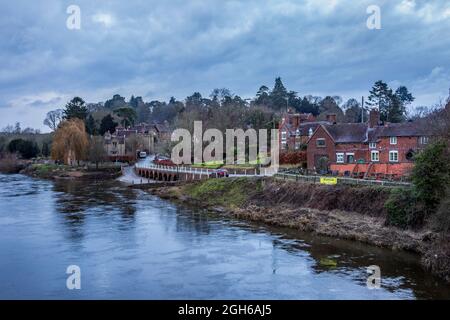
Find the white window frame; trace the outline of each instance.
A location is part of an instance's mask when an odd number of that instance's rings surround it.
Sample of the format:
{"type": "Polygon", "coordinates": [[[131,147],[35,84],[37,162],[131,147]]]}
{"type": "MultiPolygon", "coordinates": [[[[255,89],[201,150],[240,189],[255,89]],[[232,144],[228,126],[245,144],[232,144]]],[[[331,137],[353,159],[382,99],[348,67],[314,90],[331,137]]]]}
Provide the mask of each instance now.
{"type": "Polygon", "coordinates": [[[423,145],[425,145],[429,143],[429,137],[425,136],[421,136],[420,138],[419,136],[419,143],[423,145]]]}
{"type": "Polygon", "coordinates": [[[336,153],[336,163],[345,163],[345,154],[343,153],[336,153]]]}
{"type": "Polygon", "coordinates": [[[373,150],[372,152],[371,150],[371,162],[377,162],[381,161],[379,159],[379,151],[377,151],[373,150]],[[376,154],[376,158],[375,156],[376,154]]]}
{"type": "Polygon", "coordinates": [[[395,136],[391,137],[390,138],[390,144],[393,145],[397,145],[398,141],[397,137],[395,136]]]}
{"type": "Polygon", "coordinates": [[[322,138],[318,138],[316,141],[316,146],[320,148],[325,148],[326,146],[326,139],[322,138]],[[325,143],[323,145],[319,145],[319,143],[317,142],[322,141],[325,143]]]}
{"type": "Polygon", "coordinates": [[[282,131],[281,134],[281,140],[286,140],[287,138],[287,132],[286,131],[282,131]]]}
{"type": "Polygon", "coordinates": [[[377,147],[377,143],[375,142],[370,142],[369,144],[369,148],[372,149],[376,149],[377,147]]]}
{"type": "Polygon", "coordinates": [[[398,151],[394,150],[390,151],[389,152],[389,162],[398,162],[399,160],[398,155],[398,151]],[[395,160],[394,158],[393,154],[394,156],[395,154],[395,160]]]}
{"type": "Polygon", "coordinates": [[[348,160],[348,156],[353,156],[353,162],[350,162],[353,163],[354,163],[356,159],[355,156],[356,155],[352,152],[353,153],[346,153],[345,157],[345,161],[348,163],[350,163],[349,161],[348,160]]]}

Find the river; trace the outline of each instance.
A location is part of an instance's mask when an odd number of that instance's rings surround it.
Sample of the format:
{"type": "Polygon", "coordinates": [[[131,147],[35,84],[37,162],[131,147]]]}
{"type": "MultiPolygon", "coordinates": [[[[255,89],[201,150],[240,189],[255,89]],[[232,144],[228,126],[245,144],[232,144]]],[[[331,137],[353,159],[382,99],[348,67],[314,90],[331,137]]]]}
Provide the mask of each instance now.
{"type": "Polygon", "coordinates": [[[421,270],[417,255],[387,250],[354,242],[333,239],[224,218],[199,210],[180,207],[139,190],[134,190],[114,181],[105,182],[45,181],[33,179],[22,175],[0,175],[0,299],[415,299],[450,298],[450,286],[421,270]],[[69,290],[66,286],[68,265],[78,265],[81,271],[81,290],[69,290]],[[369,289],[366,284],[368,275],[366,269],[369,265],[378,265],[381,271],[381,289],[369,289]]]}

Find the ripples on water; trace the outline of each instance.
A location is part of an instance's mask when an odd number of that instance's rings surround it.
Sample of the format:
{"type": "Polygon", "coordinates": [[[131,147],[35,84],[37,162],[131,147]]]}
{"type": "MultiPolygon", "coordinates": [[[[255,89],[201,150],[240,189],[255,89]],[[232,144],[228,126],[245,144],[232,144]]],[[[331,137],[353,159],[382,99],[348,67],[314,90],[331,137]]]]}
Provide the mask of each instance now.
{"type": "Polygon", "coordinates": [[[75,299],[87,298],[186,299],[385,299],[448,298],[450,294],[447,285],[420,269],[418,258],[414,255],[386,250],[358,243],[314,236],[285,229],[270,228],[261,225],[226,219],[194,209],[181,208],[141,191],[130,189],[113,182],[84,183],[71,181],[54,182],[35,180],[19,175],[0,175],[0,298],[75,299]],[[80,265],[82,273],[82,289],[78,291],[66,290],[66,267],[73,264],[80,265]],[[380,265],[382,275],[382,289],[369,290],[366,285],[368,265],[380,265]]]}

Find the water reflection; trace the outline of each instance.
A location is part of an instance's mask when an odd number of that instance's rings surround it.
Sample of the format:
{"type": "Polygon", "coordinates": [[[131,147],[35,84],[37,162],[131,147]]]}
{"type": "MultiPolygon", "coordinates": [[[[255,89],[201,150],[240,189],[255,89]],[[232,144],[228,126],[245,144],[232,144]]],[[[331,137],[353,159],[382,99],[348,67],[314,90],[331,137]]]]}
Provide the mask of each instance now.
{"type": "Polygon", "coordinates": [[[403,252],[396,252],[355,242],[326,238],[282,228],[272,228],[265,225],[226,218],[194,208],[180,207],[143,192],[122,186],[115,182],[39,181],[20,176],[0,176],[0,298],[115,298],[200,299],[204,298],[305,299],[333,299],[450,298],[450,290],[447,285],[422,270],[417,256],[403,252]],[[65,288],[65,269],[70,263],[82,266],[85,286],[81,292],[68,292],[65,288]],[[365,286],[367,277],[366,268],[371,265],[380,265],[382,276],[382,289],[370,291],[365,286]]]}

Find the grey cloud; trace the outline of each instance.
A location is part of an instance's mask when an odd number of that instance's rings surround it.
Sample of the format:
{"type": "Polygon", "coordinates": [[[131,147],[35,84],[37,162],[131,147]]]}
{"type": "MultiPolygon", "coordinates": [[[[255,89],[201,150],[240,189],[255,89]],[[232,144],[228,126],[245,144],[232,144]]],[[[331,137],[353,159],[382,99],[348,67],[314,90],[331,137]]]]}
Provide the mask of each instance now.
{"type": "MultiPolygon", "coordinates": [[[[82,0],[77,1],[82,13],[82,30],[72,32],[66,28],[66,6],[72,3],[53,0],[34,2],[19,0],[2,4],[0,24],[0,102],[5,106],[16,107],[20,97],[32,97],[44,92],[55,92],[62,97],[78,95],[94,100],[103,101],[115,93],[142,95],[148,99],[167,98],[174,94],[179,100],[196,90],[206,95],[215,87],[228,87],[237,94],[253,95],[261,84],[272,85],[275,76],[281,76],[288,88],[303,94],[338,94],[345,96],[366,94],[375,80],[382,79],[391,83],[401,83],[411,88],[422,103],[433,104],[450,85],[446,76],[441,76],[425,85],[424,81],[436,67],[440,67],[444,75],[449,73],[450,40],[447,36],[450,25],[450,18],[444,14],[449,7],[448,1],[415,1],[411,9],[401,1],[306,0],[301,2],[296,0],[196,1],[192,0],[154,1],[141,0],[97,2],[82,0]],[[368,30],[365,25],[367,17],[366,10],[368,5],[378,3],[382,10],[382,30],[368,30]]],[[[29,125],[40,126],[40,120],[29,125]]]]}

